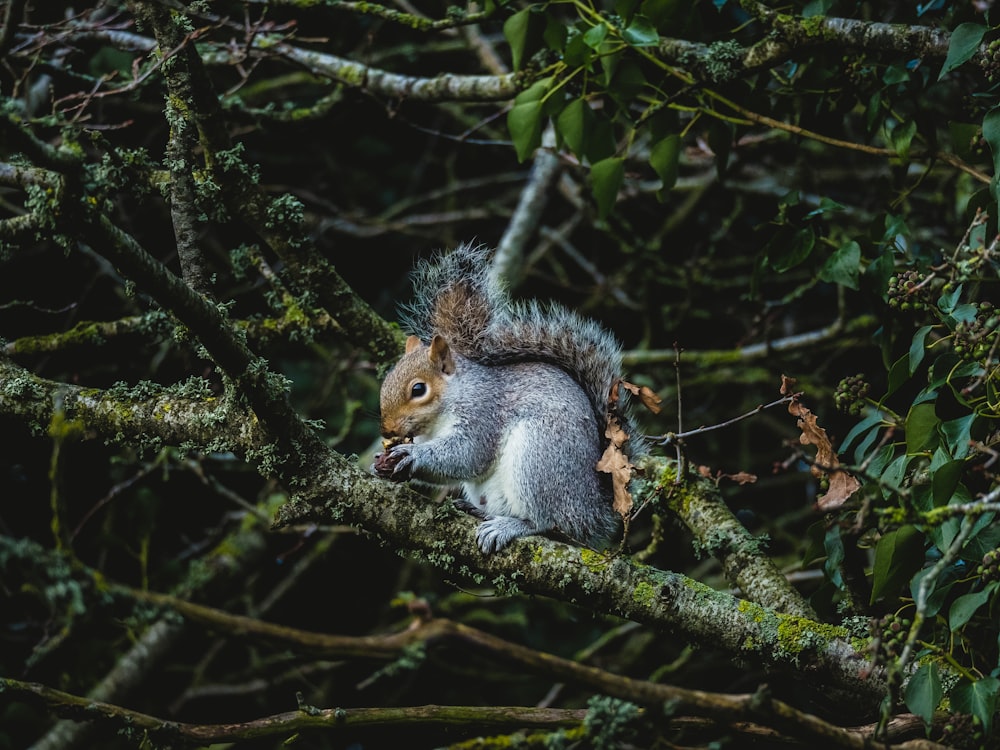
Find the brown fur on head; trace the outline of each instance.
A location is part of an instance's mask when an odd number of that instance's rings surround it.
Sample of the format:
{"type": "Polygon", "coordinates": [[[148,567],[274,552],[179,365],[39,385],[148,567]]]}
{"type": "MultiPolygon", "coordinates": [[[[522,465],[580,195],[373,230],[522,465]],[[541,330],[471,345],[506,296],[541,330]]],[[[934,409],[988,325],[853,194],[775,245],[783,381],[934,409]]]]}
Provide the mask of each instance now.
{"type": "Polygon", "coordinates": [[[401,438],[411,439],[415,436],[425,434],[435,421],[440,411],[446,378],[454,373],[456,368],[455,360],[448,342],[443,336],[435,335],[429,345],[424,345],[417,336],[408,336],[404,355],[387,375],[383,383],[380,396],[381,416],[380,424],[382,436],[388,439],[401,438]]]}

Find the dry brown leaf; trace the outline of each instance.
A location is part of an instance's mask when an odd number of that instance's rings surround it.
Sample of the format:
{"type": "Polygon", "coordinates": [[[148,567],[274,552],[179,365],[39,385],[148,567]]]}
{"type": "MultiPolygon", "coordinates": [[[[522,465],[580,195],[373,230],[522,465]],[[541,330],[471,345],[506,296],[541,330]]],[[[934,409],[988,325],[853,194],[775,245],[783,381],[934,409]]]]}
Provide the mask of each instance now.
{"type": "MultiPolygon", "coordinates": [[[[804,445],[815,445],[817,452],[810,472],[817,477],[829,475],[829,490],[817,499],[816,508],[824,511],[836,509],[845,503],[850,496],[860,488],[861,484],[855,477],[845,470],[840,470],[840,461],[824,428],[819,426],[816,416],[795,398],[789,403],[788,412],[797,418],[797,427],[801,430],[800,443],[804,445]]],[[[791,386],[795,382],[782,376],[782,394],[786,393],[786,379],[791,386]]]]}
{"type": "Polygon", "coordinates": [[[714,474],[709,466],[700,465],[696,469],[700,476],[713,480],[717,486],[722,479],[728,479],[742,485],[757,482],[757,476],[750,473],[741,471],[733,474],[727,474],[717,470],[714,474]]]}
{"type": "Polygon", "coordinates": [[[632,496],[628,489],[634,467],[621,447],[629,438],[616,418],[609,416],[605,436],[609,439],[609,443],[602,456],[596,466],[596,470],[611,474],[614,500],[613,504],[614,510],[624,517],[630,512],[633,506],[632,496]]]}
{"type": "Polygon", "coordinates": [[[638,397],[645,407],[647,409],[654,414],[659,414],[661,410],[660,404],[662,400],[655,391],[646,386],[639,386],[623,380],[619,383],[634,396],[638,397]]]}
{"type": "Polygon", "coordinates": [[[797,381],[797,379],[782,375],[782,383],[779,391],[782,396],[789,395],[794,392],[793,388],[797,381]]]}
{"type": "Polygon", "coordinates": [[[757,480],[757,476],[748,472],[740,471],[733,474],[723,474],[722,477],[735,482],[742,486],[746,484],[755,483],[757,480]]]}

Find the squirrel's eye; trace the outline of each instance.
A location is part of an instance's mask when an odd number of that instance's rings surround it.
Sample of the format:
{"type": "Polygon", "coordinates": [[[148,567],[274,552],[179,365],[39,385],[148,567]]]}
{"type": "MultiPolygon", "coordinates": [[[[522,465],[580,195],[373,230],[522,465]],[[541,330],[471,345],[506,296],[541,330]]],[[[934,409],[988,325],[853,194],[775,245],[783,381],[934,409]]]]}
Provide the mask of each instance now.
{"type": "Polygon", "coordinates": [[[418,381],[411,386],[411,398],[415,398],[414,399],[423,397],[427,392],[427,387],[426,383],[418,381]]]}

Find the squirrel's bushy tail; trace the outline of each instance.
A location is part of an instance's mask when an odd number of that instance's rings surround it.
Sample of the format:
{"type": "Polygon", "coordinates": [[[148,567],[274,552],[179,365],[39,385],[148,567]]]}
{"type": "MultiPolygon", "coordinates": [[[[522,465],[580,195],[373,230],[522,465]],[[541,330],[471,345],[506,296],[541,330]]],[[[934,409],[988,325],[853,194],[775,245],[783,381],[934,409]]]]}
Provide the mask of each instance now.
{"type": "Polygon", "coordinates": [[[461,245],[453,251],[419,263],[414,272],[415,300],[405,308],[404,324],[415,334],[427,342],[435,334],[441,334],[459,354],[485,365],[495,365],[526,361],[541,361],[563,368],[583,387],[601,424],[607,411],[611,387],[621,374],[621,350],[618,341],[598,324],[560,305],[512,301],[504,285],[491,274],[491,250],[483,246],[461,245]]]}

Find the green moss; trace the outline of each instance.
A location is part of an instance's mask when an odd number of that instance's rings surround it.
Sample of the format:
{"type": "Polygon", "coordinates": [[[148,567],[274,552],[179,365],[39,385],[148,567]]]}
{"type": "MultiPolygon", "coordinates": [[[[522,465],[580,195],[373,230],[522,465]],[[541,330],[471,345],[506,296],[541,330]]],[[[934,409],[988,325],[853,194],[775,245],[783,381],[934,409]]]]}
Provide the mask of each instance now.
{"type": "Polygon", "coordinates": [[[799,19],[798,22],[803,32],[809,37],[824,36],[823,24],[824,26],[824,16],[820,15],[799,19]]]}
{"type": "Polygon", "coordinates": [[[807,649],[814,650],[819,650],[826,647],[832,640],[848,637],[848,632],[846,628],[817,622],[807,619],[790,615],[778,614],[777,641],[780,648],[787,654],[796,655],[807,649]]]}
{"type": "Polygon", "coordinates": [[[657,598],[657,590],[651,583],[643,581],[636,585],[633,591],[632,597],[634,601],[644,606],[648,606],[655,602],[657,598]]]}
{"type": "Polygon", "coordinates": [[[592,572],[602,572],[608,565],[611,559],[605,554],[584,548],[580,550],[580,559],[586,568],[592,572]]]}
{"type": "Polygon", "coordinates": [[[82,436],[85,430],[85,426],[82,420],[68,418],[64,410],[58,408],[53,414],[49,424],[48,431],[49,436],[56,440],[62,440],[76,438],[82,436]]]}

